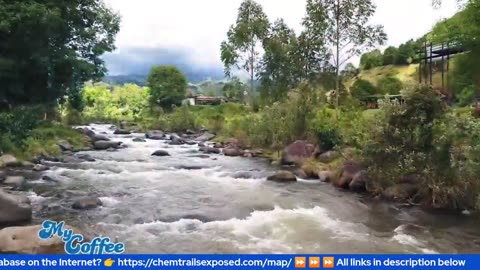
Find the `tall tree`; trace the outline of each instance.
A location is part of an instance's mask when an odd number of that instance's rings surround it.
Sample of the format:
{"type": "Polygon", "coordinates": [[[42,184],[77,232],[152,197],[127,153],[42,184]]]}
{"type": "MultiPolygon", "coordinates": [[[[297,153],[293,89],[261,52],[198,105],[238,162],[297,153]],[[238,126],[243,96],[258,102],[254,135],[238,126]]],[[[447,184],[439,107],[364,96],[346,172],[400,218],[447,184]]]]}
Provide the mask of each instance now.
{"type": "Polygon", "coordinates": [[[227,34],[227,41],[221,42],[221,59],[224,64],[226,76],[230,76],[232,67],[247,71],[250,76],[250,96],[254,91],[254,81],[260,69],[260,60],[261,60],[259,47],[267,35],[269,28],[269,21],[261,6],[253,0],[244,0],[239,8],[236,23],[231,26],[227,34]]]}
{"type": "Polygon", "coordinates": [[[370,25],[369,22],[375,11],[376,7],[371,0],[307,0],[307,14],[311,16],[311,28],[324,29],[325,33],[323,34],[327,39],[329,47],[333,48],[332,61],[335,67],[336,79],[336,100],[335,104],[337,108],[339,103],[340,75],[340,68],[353,57],[358,55],[365,51],[378,45],[382,45],[387,38],[382,26],[378,25],[370,25]]]}
{"type": "Polygon", "coordinates": [[[262,70],[260,73],[262,97],[278,101],[284,97],[289,89],[294,86],[294,75],[291,55],[296,39],[294,31],[287,26],[283,19],[278,19],[272,26],[270,33],[263,43],[265,52],[261,61],[262,70]]]}
{"type": "Polygon", "coordinates": [[[156,66],[151,68],[151,70],[147,79],[147,85],[150,90],[150,101],[152,104],[156,104],[167,110],[171,110],[173,105],[180,105],[186,94],[186,90],[188,85],[186,76],[174,66],[156,66]]]}
{"type": "Polygon", "coordinates": [[[392,46],[391,46],[386,49],[385,50],[383,54],[383,65],[393,65],[397,63],[398,50],[396,47],[392,46]]]}
{"type": "Polygon", "coordinates": [[[92,79],[100,79],[106,71],[101,55],[114,49],[114,40],[119,28],[120,17],[104,5],[103,0],[75,0],[69,1],[47,0],[13,1],[0,0],[0,86],[0,99],[12,105],[48,103],[54,105],[65,95],[69,95],[70,105],[80,108],[81,104],[79,92],[85,81],[92,79]]]}

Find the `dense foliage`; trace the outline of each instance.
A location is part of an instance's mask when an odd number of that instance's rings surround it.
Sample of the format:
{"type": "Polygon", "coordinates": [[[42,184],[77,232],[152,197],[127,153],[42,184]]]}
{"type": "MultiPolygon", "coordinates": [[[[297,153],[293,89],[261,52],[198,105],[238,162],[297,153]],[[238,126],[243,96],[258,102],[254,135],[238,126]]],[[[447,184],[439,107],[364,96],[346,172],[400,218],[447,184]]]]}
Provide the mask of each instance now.
{"type": "Polygon", "coordinates": [[[174,66],[155,66],[157,67],[152,67],[149,75],[147,79],[147,85],[150,90],[150,100],[151,104],[158,105],[167,110],[171,110],[173,105],[177,106],[181,105],[182,100],[185,98],[187,86],[187,80],[184,74],[174,66]]]}
{"type": "Polygon", "coordinates": [[[100,0],[87,0],[57,1],[53,0],[31,1],[9,1],[1,0],[0,5],[0,86],[0,110],[19,105],[44,104],[55,106],[66,94],[70,100],[70,104],[78,109],[82,106],[79,92],[86,80],[102,78],[105,72],[103,61],[100,57],[103,53],[114,50],[114,38],[119,29],[119,17],[114,13],[100,0]]]}

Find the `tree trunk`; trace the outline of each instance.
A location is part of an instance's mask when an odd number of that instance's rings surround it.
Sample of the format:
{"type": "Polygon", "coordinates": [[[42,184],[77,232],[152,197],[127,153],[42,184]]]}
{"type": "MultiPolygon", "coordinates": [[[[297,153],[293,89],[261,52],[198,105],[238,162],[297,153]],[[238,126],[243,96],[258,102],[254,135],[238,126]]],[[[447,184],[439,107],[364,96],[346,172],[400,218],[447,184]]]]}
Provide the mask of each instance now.
{"type": "Polygon", "coordinates": [[[340,19],[340,5],[339,0],[337,0],[336,15],[336,71],[335,92],[335,98],[336,98],[335,102],[336,116],[338,120],[339,110],[339,106],[340,86],[340,79],[339,75],[340,61],[340,25],[339,27],[340,19]]]}
{"type": "Polygon", "coordinates": [[[251,103],[253,103],[254,83],[254,57],[255,47],[255,43],[252,42],[251,46],[251,50],[250,55],[251,53],[250,66],[250,85],[249,102],[251,103]]]}

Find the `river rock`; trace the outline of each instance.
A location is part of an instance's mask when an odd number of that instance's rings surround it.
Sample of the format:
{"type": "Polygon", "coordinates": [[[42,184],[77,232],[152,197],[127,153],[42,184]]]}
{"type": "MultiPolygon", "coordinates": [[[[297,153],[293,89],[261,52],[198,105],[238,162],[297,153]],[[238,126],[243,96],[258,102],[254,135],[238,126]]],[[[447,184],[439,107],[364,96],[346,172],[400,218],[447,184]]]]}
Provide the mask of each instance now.
{"type": "Polygon", "coordinates": [[[30,201],[27,197],[19,195],[15,195],[7,193],[0,189],[0,224],[16,224],[21,222],[30,221],[32,217],[32,210],[31,206],[30,201]]]}
{"type": "Polygon", "coordinates": [[[59,180],[55,179],[50,176],[46,175],[44,175],[43,177],[42,175],[42,180],[50,182],[52,182],[56,183],[61,182],[59,180]]]}
{"type": "Polygon", "coordinates": [[[194,145],[197,143],[194,141],[186,141],[185,144],[190,145],[194,145]]]}
{"type": "Polygon", "coordinates": [[[110,141],[110,140],[106,135],[100,134],[94,134],[91,138],[93,142],[100,141],[110,141]]]}
{"type": "Polygon", "coordinates": [[[418,190],[418,186],[414,184],[404,183],[400,184],[396,184],[390,187],[389,187],[382,192],[382,197],[389,200],[400,201],[405,201],[411,198],[417,194],[418,190]]]}
{"type": "Polygon", "coordinates": [[[294,174],[298,177],[302,179],[306,179],[309,178],[307,174],[306,174],[304,170],[300,169],[296,169],[294,172],[294,174]]]}
{"type": "Polygon", "coordinates": [[[106,150],[110,148],[118,148],[121,144],[121,142],[109,141],[96,141],[94,144],[94,149],[99,150],[106,150]]]}
{"type": "Polygon", "coordinates": [[[200,147],[199,151],[209,154],[213,153],[214,154],[220,154],[221,152],[221,150],[217,148],[209,147],[200,147]]]}
{"type": "Polygon", "coordinates": [[[191,170],[199,170],[207,168],[206,166],[198,165],[180,165],[175,167],[178,169],[191,170]]]}
{"type": "Polygon", "coordinates": [[[97,197],[93,196],[88,196],[90,197],[86,197],[78,199],[72,204],[72,208],[75,209],[80,210],[84,210],[93,209],[97,207],[102,205],[102,201],[97,197]]]}
{"type": "Polygon", "coordinates": [[[165,136],[163,132],[161,131],[150,131],[144,134],[147,139],[156,140],[161,140],[165,139],[165,136]]]}
{"type": "Polygon", "coordinates": [[[215,138],[216,136],[217,135],[207,132],[204,133],[204,134],[200,136],[195,139],[197,141],[204,142],[209,141],[215,138]]]}
{"type": "Polygon", "coordinates": [[[331,162],[340,157],[340,154],[336,151],[328,151],[321,154],[317,157],[318,160],[323,163],[327,163],[327,164],[331,162]]]}
{"type": "Polygon", "coordinates": [[[155,151],[153,154],[152,152],[152,156],[170,156],[170,155],[167,151],[163,150],[159,150],[155,151]]]}
{"type": "Polygon", "coordinates": [[[90,162],[94,162],[97,160],[91,156],[87,154],[79,154],[75,156],[77,157],[77,158],[84,161],[90,162]]]}
{"type": "Polygon", "coordinates": [[[25,186],[26,182],[25,178],[22,176],[7,176],[3,184],[11,187],[14,189],[19,190],[23,188],[25,186]]]}
{"type": "Polygon", "coordinates": [[[225,156],[230,156],[232,157],[241,156],[243,155],[243,151],[239,150],[241,149],[235,148],[227,148],[223,149],[223,152],[225,156]]]}
{"type": "Polygon", "coordinates": [[[331,182],[334,178],[334,173],[330,171],[324,170],[326,171],[320,171],[318,174],[318,179],[322,182],[331,182]]]}
{"type": "Polygon", "coordinates": [[[366,187],[368,180],[368,174],[366,170],[362,170],[357,173],[356,173],[352,179],[352,180],[349,185],[349,189],[352,191],[357,192],[362,192],[366,191],[366,187]]]}
{"type": "Polygon", "coordinates": [[[293,182],[297,181],[297,179],[295,175],[292,172],[288,171],[280,171],[275,174],[271,176],[270,176],[266,179],[270,181],[281,182],[293,182]]]}
{"type": "Polygon", "coordinates": [[[5,155],[0,156],[0,167],[11,167],[20,166],[21,164],[14,156],[9,154],[5,154],[5,155]]]}
{"type": "Polygon", "coordinates": [[[74,149],[74,147],[68,142],[64,140],[61,140],[57,142],[57,144],[63,152],[64,151],[73,151],[74,149]]]}
{"type": "Polygon", "coordinates": [[[0,182],[3,182],[6,178],[6,173],[2,171],[0,171],[0,182]]]}
{"type": "Polygon", "coordinates": [[[281,158],[281,164],[286,165],[291,165],[302,162],[306,159],[312,157],[315,147],[311,144],[305,141],[298,140],[293,143],[289,145],[283,150],[281,158]]]}
{"type": "MultiPolygon", "coordinates": [[[[43,227],[40,225],[31,226],[9,227],[0,230],[0,253],[7,254],[65,254],[65,242],[57,236],[54,236],[46,240],[39,238],[38,233],[43,227]]],[[[91,237],[80,230],[71,226],[65,225],[64,228],[73,230],[74,234],[80,234],[84,236],[83,242],[91,241],[91,237]]]]}
{"type": "Polygon", "coordinates": [[[199,145],[197,146],[202,147],[206,147],[206,144],[203,142],[201,142],[197,144],[199,145]]]}
{"type": "Polygon", "coordinates": [[[33,171],[37,171],[37,172],[49,170],[49,167],[45,165],[41,164],[37,164],[33,167],[33,171]]]}
{"type": "Polygon", "coordinates": [[[138,137],[136,138],[135,138],[131,141],[136,142],[146,142],[146,140],[142,138],[138,137]]]}
{"type": "Polygon", "coordinates": [[[348,189],[350,184],[352,181],[355,175],[362,170],[363,170],[362,166],[358,163],[353,161],[348,161],[344,163],[340,176],[333,184],[338,187],[348,189]]]}
{"type": "Polygon", "coordinates": [[[169,145],[182,145],[186,143],[185,139],[182,138],[177,136],[178,137],[172,137],[171,142],[170,141],[169,145]]]}
{"type": "Polygon", "coordinates": [[[90,129],[85,127],[85,128],[79,130],[82,132],[82,133],[89,137],[93,139],[95,135],[95,132],[90,129]]]}
{"type": "Polygon", "coordinates": [[[116,129],[113,134],[120,135],[128,135],[132,133],[128,130],[122,129],[116,129]]]}

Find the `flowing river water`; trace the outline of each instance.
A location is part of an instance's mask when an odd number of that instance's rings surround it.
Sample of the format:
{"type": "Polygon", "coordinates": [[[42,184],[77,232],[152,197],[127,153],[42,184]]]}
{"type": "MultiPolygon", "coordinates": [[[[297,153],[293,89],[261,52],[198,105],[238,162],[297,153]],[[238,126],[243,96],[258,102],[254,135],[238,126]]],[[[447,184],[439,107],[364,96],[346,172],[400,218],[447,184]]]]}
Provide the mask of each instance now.
{"type": "Polygon", "coordinates": [[[480,253],[480,221],[472,217],[425,212],[418,208],[404,208],[359,195],[341,191],[328,184],[310,180],[300,180],[296,183],[285,184],[266,181],[266,177],[278,169],[261,159],[251,159],[218,155],[200,156],[196,145],[171,146],[165,141],[132,142],[133,137],[143,137],[143,134],[115,135],[104,125],[90,125],[97,133],[106,132],[112,140],[121,141],[129,147],[114,152],[104,151],[82,152],[92,156],[97,161],[74,164],[53,163],[51,169],[45,173],[59,182],[34,181],[30,198],[34,207],[34,222],[39,223],[46,219],[64,220],[67,224],[83,228],[93,228],[96,232],[124,242],[128,253],[480,253]],[[79,211],[71,208],[72,201],[80,196],[93,194],[99,196],[104,206],[95,209],[79,211]],[[150,156],[154,151],[160,149],[168,151],[171,156],[163,157],[150,156]]]}

